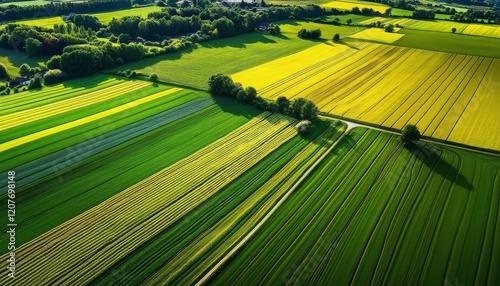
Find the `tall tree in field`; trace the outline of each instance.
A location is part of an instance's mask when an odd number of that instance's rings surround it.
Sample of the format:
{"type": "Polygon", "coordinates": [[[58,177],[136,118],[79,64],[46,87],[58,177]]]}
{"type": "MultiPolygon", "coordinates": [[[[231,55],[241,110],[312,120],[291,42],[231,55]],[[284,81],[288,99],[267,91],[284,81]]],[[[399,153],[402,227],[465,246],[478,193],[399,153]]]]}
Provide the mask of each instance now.
{"type": "Polygon", "coordinates": [[[406,124],[402,130],[402,135],[401,140],[404,146],[411,146],[417,142],[420,138],[421,134],[416,126],[411,124],[406,124]]]}
{"type": "Polygon", "coordinates": [[[278,112],[282,114],[286,114],[289,108],[290,104],[290,100],[289,100],[284,96],[279,96],[276,101],[277,107],[278,112]]]}

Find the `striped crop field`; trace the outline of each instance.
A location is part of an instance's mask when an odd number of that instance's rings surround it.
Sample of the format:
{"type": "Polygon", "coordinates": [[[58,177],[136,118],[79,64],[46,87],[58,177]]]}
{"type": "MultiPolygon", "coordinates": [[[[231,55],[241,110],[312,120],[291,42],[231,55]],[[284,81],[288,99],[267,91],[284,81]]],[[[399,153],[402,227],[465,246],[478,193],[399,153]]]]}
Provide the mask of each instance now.
{"type": "Polygon", "coordinates": [[[384,23],[386,25],[392,24],[395,25],[397,24],[407,29],[423,30],[441,32],[451,32],[454,27],[457,34],[463,34],[496,38],[500,38],[500,26],[491,24],[472,24],[438,20],[420,20],[405,18],[395,18],[373,17],[359,22],[358,25],[367,25],[378,22],[384,23]]]}
{"type": "MultiPolygon", "coordinates": [[[[244,125],[205,147],[125,189],[97,205],[28,242],[15,251],[23,259],[18,261],[17,283],[26,284],[62,284],[90,283],[107,269],[123,259],[135,249],[162,233],[167,228],[172,226],[183,217],[193,211],[231,182],[239,177],[286,142],[296,137],[297,133],[293,127],[295,121],[283,116],[263,113],[249,121],[244,125]],[[99,265],[97,272],[95,265],[99,265]]],[[[5,274],[1,281],[3,285],[7,279],[5,274]]]]}
{"type": "Polygon", "coordinates": [[[497,270],[500,260],[500,192],[500,158],[426,143],[418,145],[411,149],[403,148],[397,136],[361,128],[354,128],[336,146],[338,151],[330,154],[240,250],[210,278],[208,285],[332,285],[332,281],[337,285],[495,285],[500,284],[500,276],[497,270]]]}
{"type": "Polygon", "coordinates": [[[356,1],[354,0],[350,1],[346,0],[347,1],[334,1],[323,4],[321,4],[322,7],[329,8],[335,8],[341,10],[346,10],[351,11],[354,7],[358,7],[360,10],[364,8],[372,9],[381,13],[383,13],[388,9],[391,7],[385,5],[373,2],[360,1],[356,1]]]}
{"type": "Polygon", "coordinates": [[[284,57],[233,75],[234,80],[246,86],[254,86],[262,96],[273,100],[283,95],[289,98],[304,97],[314,101],[321,111],[339,116],[393,128],[400,129],[407,124],[415,124],[425,136],[493,150],[500,150],[500,136],[491,136],[500,125],[500,120],[495,111],[500,109],[500,102],[496,95],[500,88],[498,79],[500,71],[500,59],[454,54],[360,42],[356,47],[350,48],[345,45],[319,45],[287,57],[284,57]],[[481,123],[471,128],[464,125],[471,120],[481,123]],[[475,121],[476,116],[482,121],[475,121]]]}

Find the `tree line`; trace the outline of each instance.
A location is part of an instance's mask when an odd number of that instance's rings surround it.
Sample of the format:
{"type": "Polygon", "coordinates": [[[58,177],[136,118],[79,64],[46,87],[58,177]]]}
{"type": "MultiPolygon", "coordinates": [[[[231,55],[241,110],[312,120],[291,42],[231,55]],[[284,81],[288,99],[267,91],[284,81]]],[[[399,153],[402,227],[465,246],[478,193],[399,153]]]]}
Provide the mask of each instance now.
{"type": "Polygon", "coordinates": [[[284,96],[278,97],[276,101],[269,101],[258,95],[256,89],[250,86],[245,88],[239,82],[234,82],[229,76],[221,74],[217,74],[210,77],[208,81],[209,91],[212,95],[233,98],[241,102],[245,102],[265,111],[269,111],[275,113],[279,113],[293,117],[297,119],[313,121],[317,119],[318,109],[314,103],[308,99],[300,98],[289,100],[284,96]]]}
{"type": "Polygon", "coordinates": [[[92,0],[94,1],[74,2],[51,2],[42,6],[40,5],[28,5],[24,6],[10,5],[0,7],[0,19],[7,21],[8,20],[14,20],[26,18],[34,18],[58,16],[76,12],[81,13],[90,13],[103,11],[107,11],[131,8],[131,0],[92,0]]]}

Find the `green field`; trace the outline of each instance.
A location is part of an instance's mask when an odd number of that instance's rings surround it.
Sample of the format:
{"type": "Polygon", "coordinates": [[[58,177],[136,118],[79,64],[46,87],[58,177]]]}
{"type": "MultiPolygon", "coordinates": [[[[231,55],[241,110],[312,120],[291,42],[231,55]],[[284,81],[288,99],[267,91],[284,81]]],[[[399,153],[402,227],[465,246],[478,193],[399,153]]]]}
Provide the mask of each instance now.
{"type": "Polygon", "coordinates": [[[413,11],[406,10],[397,8],[393,8],[391,11],[391,15],[396,16],[400,16],[411,17],[413,15],[413,11]]]}
{"type": "Polygon", "coordinates": [[[397,136],[358,128],[353,130],[316,170],[255,235],[212,279],[212,285],[274,285],[278,284],[329,285],[334,281],[338,285],[415,285],[421,283],[425,285],[457,284],[462,285],[497,285],[500,281],[500,276],[497,271],[500,254],[499,199],[500,159],[425,143],[411,150],[402,147],[397,136]]]}
{"type": "Polygon", "coordinates": [[[48,4],[51,2],[44,0],[34,0],[32,1],[18,1],[12,2],[0,3],[0,7],[5,6],[13,5],[20,6],[39,5],[43,5],[48,4]]]}
{"type": "Polygon", "coordinates": [[[278,36],[273,36],[265,32],[257,32],[224,39],[215,40],[203,43],[189,50],[183,50],[175,53],[157,57],[126,65],[114,69],[109,72],[129,69],[146,74],[157,73],[162,81],[202,89],[207,89],[207,81],[210,76],[217,73],[231,74],[269,61],[277,58],[292,54],[331,39],[336,32],[342,35],[348,35],[360,30],[360,27],[339,26],[320,24],[309,22],[296,22],[286,21],[281,23],[282,34],[278,36]],[[322,28],[322,40],[305,40],[298,38],[296,34],[302,28],[322,28]]]}
{"type": "Polygon", "coordinates": [[[500,51],[498,48],[500,44],[500,39],[465,35],[437,32],[426,31],[405,29],[401,29],[398,33],[404,34],[404,37],[393,43],[393,45],[423,49],[445,52],[463,54],[500,58],[500,51]]]}
{"type": "Polygon", "coordinates": [[[0,48],[0,63],[4,64],[10,77],[14,77],[19,76],[19,67],[24,63],[30,64],[30,67],[34,67],[43,65],[44,66],[49,57],[45,57],[43,56],[35,58],[31,58],[23,51],[15,51],[11,49],[0,48]]]}

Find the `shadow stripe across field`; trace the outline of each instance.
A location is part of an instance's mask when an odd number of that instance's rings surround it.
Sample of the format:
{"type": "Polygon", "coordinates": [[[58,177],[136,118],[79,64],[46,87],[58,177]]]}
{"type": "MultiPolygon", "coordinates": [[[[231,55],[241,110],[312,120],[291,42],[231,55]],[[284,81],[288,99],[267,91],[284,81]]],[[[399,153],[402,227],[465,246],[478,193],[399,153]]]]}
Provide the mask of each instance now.
{"type": "MultiPolygon", "coordinates": [[[[214,104],[213,98],[206,98],[196,99],[173,108],[136,122],[87,140],[25,164],[16,168],[17,187],[21,187],[53,173],[61,170],[92,156],[121,144],[127,141],[168,124],[172,122],[194,113],[214,104]]],[[[6,184],[6,178],[0,178],[0,184],[4,193],[7,188],[3,188],[6,184]]]]}

